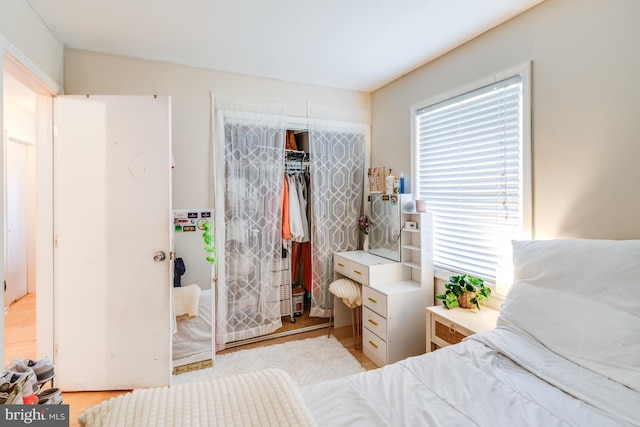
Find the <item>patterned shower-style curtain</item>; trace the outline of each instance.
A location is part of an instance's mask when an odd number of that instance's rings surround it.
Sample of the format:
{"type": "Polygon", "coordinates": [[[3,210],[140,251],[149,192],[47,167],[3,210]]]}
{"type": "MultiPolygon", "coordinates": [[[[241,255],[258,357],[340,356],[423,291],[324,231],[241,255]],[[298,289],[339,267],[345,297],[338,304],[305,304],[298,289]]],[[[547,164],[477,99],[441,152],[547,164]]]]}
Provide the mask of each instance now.
{"type": "Polygon", "coordinates": [[[213,109],[214,160],[216,221],[215,234],[218,259],[217,272],[217,305],[216,346],[219,351],[225,347],[225,343],[267,334],[281,327],[280,298],[280,270],[282,255],[282,217],[281,213],[284,172],[284,149],[286,125],[286,109],[284,104],[269,104],[226,99],[213,96],[213,109]]]}
{"type": "Polygon", "coordinates": [[[328,288],[333,279],[333,256],[334,252],[356,250],[358,245],[358,236],[357,220],[362,211],[364,191],[365,151],[369,133],[366,113],[348,113],[332,111],[318,106],[309,105],[309,142],[310,148],[312,240],[312,270],[313,278],[310,315],[316,317],[329,317],[331,300],[328,288]]]}

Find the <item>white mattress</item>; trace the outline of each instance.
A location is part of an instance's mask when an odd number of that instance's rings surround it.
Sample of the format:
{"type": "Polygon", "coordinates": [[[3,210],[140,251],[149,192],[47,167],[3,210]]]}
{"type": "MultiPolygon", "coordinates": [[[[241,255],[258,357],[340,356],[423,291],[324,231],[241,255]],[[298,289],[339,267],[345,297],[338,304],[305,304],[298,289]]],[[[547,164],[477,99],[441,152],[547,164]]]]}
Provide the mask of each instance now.
{"type": "Polygon", "coordinates": [[[639,394],[600,375],[586,370],[548,351],[542,346],[505,329],[471,337],[459,345],[447,347],[425,355],[414,357],[380,369],[350,376],[346,378],[302,387],[301,393],[318,426],[459,426],[474,425],[492,427],[613,426],[638,425],[640,418],[637,414],[640,403],[639,394]]]}
{"type": "Polygon", "coordinates": [[[212,352],[212,289],[201,291],[199,302],[198,317],[191,319],[186,319],[178,320],[176,333],[173,334],[173,344],[172,357],[174,361],[196,355],[200,353],[212,352]]]}

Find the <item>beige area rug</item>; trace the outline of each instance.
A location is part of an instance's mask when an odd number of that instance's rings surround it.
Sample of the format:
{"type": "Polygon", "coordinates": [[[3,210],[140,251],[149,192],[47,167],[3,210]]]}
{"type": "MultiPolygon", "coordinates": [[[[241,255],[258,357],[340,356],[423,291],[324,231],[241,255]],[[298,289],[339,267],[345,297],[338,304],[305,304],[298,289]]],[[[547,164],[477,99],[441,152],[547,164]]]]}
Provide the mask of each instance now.
{"type": "Polygon", "coordinates": [[[213,367],[173,376],[172,385],[176,385],[194,381],[224,377],[251,372],[267,368],[279,368],[289,373],[296,384],[301,385],[311,384],[325,380],[340,378],[356,373],[366,371],[361,365],[335,337],[320,336],[301,340],[291,341],[285,343],[232,352],[216,356],[215,363],[213,367]]]}

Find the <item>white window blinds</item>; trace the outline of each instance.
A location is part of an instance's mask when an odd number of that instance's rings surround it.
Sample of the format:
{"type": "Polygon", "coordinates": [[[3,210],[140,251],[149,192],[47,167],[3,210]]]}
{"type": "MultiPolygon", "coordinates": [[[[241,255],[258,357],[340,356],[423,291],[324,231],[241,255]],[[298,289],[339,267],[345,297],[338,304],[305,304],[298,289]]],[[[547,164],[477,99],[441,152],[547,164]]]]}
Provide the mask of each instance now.
{"type": "Polygon", "coordinates": [[[415,111],[416,194],[417,198],[426,200],[428,208],[434,215],[434,267],[449,273],[467,273],[480,276],[489,281],[495,281],[497,263],[502,261],[502,251],[511,239],[522,237],[523,227],[523,77],[519,74],[512,77],[415,111]]]}

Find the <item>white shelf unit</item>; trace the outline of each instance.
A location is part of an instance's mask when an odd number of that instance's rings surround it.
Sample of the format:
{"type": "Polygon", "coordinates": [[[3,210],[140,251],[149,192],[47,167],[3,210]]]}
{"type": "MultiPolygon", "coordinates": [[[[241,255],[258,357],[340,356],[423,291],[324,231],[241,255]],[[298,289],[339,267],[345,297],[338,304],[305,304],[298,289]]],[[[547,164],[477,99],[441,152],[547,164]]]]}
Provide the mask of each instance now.
{"type": "Polygon", "coordinates": [[[408,275],[411,280],[420,283],[421,287],[426,288],[431,290],[428,305],[433,306],[434,273],[433,270],[433,217],[431,212],[423,212],[425,213],[403,211],[401,214],[401,262],[404,268],[409,269],[408,275]],[[416,222],[416,229],[408,229],[405,225],[406,222],[416,222]]]}

